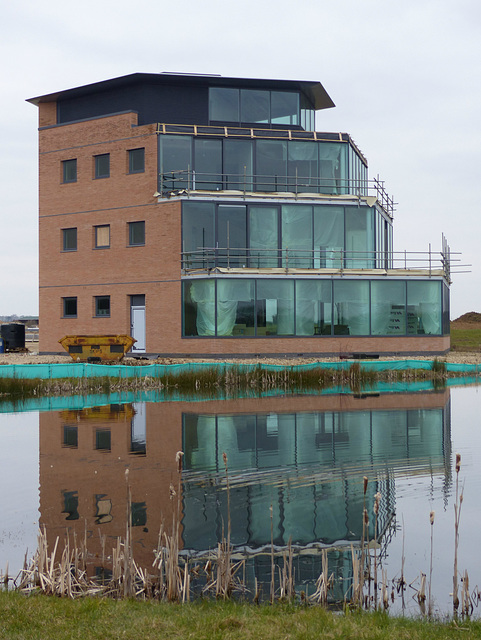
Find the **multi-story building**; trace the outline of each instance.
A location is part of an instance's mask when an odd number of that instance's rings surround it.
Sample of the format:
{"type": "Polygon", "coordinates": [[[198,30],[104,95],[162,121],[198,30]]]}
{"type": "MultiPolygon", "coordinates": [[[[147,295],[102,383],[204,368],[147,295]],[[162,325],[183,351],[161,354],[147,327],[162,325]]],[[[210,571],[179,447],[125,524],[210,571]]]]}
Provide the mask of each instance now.
{"type": "Polygon", "coordinates": [[[315,112],[335,105],[319,82],[244,79],[174,74],[134,74],[30,99],[39,108],[40,218],[40,351],[45,353],[61,351],[57,341],[67,334],[131,334],[137,339],[133,352],[151,354],[206,356],[210,355],[444,353],[449,349],[449,252],[446,244],[438,255],[428,253],[424,265],[392,250],[393,203],[379,180],[369,180],[366,159],[348,134],[315,132],[315,112]]]}

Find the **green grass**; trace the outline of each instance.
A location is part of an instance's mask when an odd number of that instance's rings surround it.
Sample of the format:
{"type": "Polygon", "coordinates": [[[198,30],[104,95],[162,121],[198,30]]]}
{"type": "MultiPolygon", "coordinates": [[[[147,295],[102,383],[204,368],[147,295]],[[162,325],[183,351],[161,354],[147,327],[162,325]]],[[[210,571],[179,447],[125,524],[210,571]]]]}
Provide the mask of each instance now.
{"type": "Polygon", "coordinates": [[[442,623],[391,617],[383,613],[350,613],[343,615],[329,612],[320,607],[306,607],[285,605],[259,606],[229,602],[204,602],[180,605],[84,598],[77,600],[61,599],[49,596],[24,596],[20,594],[1,592],[0,597],[0,638],[11,640],[89,640],[93,639],[112,640],[160,640],[257,640],[288,639],[292,640],[367,639],[417,640],[455,638],[481,638],[481,622],[462,621],[442,623]]]}
{"type": "Polygon", "coordinates": [[[477,323],[472,325],[474,327],[468,329],[451,327],[451,349],[454,351],[481,351],[481,325],[477,323]]]}

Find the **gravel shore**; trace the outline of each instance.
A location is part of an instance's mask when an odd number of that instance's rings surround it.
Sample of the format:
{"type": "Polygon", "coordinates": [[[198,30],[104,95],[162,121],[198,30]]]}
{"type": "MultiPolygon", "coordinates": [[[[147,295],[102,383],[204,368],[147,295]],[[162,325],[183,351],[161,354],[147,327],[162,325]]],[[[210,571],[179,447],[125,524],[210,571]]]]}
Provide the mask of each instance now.
{"type": "MultiPolygon", "coordinates": [[[[62,363],[68,363],[72,361],[68,355],[62,356],[39,355],[32,349],[25,353],[14,353],[0,354],[0,365],[7,364],[36,364],[45,363],[49,364],[62,363]]],[[[263,363],[289,366],[317,362],[340,362],[340,357],[324,357],[320,358],[298,357],[280,357],[271,358],[226,358],[221,361],[230,362],[240,364],[263,363]]],[[[130,358],[126,357],[122,360],[122,364],[130,365],[149,364],[155,363],[162,364],[180,364],[194,362],[205,362],[210,360],[206,358],[159,358],[152,360],[130,358]]],[[[439,357],[440,360],[452,363],[481,364],[481,352],[468,352],[452,351],[448,355],[439,357]]],[[[432,356],[389,356],[378,358],[383,361],[412,359],[421,360],[433,360],[432,356]]],[[[213,364],[218,360],[212,360],[213,364]]]]}

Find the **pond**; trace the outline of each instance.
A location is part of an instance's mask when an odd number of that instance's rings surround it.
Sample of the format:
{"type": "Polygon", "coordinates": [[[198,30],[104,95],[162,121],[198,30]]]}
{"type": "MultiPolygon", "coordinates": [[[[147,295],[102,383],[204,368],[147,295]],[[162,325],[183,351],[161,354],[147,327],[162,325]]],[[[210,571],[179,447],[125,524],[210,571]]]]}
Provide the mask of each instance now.
{"type": "MultiPolygon", "coordinates": [[[[92,572],[104,575],[103,557],[126,532],[128,487],[131,493],[130,518],[134,559],[139,566],[151,569],[161,524],[170,529],[176,505],[180,505],[180,557],[201,568],[218,542],[229,533],[235,560],[243,560],[241,578],[249,590],[269,599],[273,564],[277,591],[287,547],[292,543],[292,564],[297,593],[313,594],[322,568],[322,549],[328,549],[329,574],[334,573],[329,599],[336,601],[351,598],[353,557],[360,552],[363,533],[363,508],[368,509],[370,550],[378,566],[378,581],[384,570],[391,611],[417,613],[421,572],[429,578],[432,534],[433,565],[432,584],[434,611],[442,615],[452,612],[454,544],[455,453],[461,454],[459,485],[464,494],[460,520],[458,572],[468,571],[473,603],[477,614],[477,583],[481,584],[481,562],[477,550],[481,483],[481,434],[476,420],[481,411],[479,388],[473,385],[398,392],[395,387],[358,394],[344,393],[305,394],[200,401],[149,401],[149,397],[81,398],[54,402],[56,410],[0,413],[0,457],[4,488],[0,495],[0,571],[15,575],[36,549],[38,528],[44,525],[50,550],[58,539],[87,540],[92,572]],[[398,593],[403,558],[406,589],[398,593]],[[372,511],[376,493],[381,494],[377,519],[372,511]],[[181,475],[176,464],[176,452],[183,451],[181,475]]],[[[191,591],[200,593],[204,583],[192,576],[191,591]]]]}

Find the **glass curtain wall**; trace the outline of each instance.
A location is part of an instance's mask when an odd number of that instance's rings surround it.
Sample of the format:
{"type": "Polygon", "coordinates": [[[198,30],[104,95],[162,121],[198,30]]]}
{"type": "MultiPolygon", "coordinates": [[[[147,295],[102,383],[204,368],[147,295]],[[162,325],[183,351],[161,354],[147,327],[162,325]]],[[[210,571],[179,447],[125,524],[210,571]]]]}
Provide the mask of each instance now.
{"type": "MultiPolygon", "coordinates": [[[[352,193],[348,186],[348,152],[356,155],[346,142],[311,141],[220,138],[209,138],[167,134],[159,136],[159,163],[161,174],[161,192],[184,188],[204,190],[234,189],[276,192],[319,193],[339,195],[352,193]],[[188,175],[189,170],[195,177],[195,185],[192,176],[188,175]]],[[[355,190],[356,194],[362,193],[367,194],[367,182],[360,181],[365,188],[355,190]]]]}
{"type": "Polygon", "coordinates": [[[314,205],[250,206],[191,202],[183,202],[183,251],[193,254],[186,256],[185,268],[208,268],[216,265],[226,267],[276,268],[280,267],[328,269],[351,268],[363,269],[384,266],[390,261],[385,244],[381,244],[382,252],[375,261],[375,243],[383,236],[389,240],[389,229],[386,221],[373,207],[342,207],[330,205],[314,205]],[[192,262],[196,250],[198,259],[204,258],[204,263],[192,262]],[[206,256],[201,256],[201,248],[206,248],[206,256]]]}
{"type": "Polygon", "coordinates": [[[184,316],[184,336],[290,336],[319,336],[340,335],[363,336],[386,336],[422,334],[441,335],[442,303],[441,297],[442,285],[440,281],[344,280],[251,278],[211,278],[183,282],[184,316]]]}

